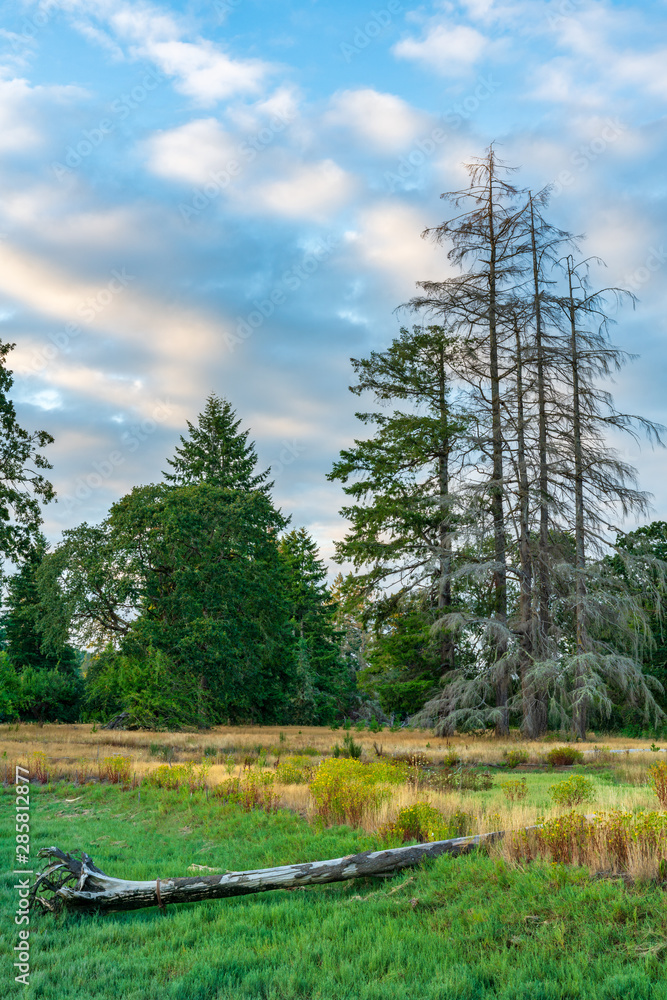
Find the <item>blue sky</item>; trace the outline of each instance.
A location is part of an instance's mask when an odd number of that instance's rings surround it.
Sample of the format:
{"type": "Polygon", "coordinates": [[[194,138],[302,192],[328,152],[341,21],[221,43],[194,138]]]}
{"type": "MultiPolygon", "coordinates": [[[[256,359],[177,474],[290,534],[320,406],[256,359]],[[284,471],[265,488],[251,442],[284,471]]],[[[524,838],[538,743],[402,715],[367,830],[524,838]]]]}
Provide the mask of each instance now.
{"type": "MultiPolygon", "coordinates": [[[[245,0],[161,4],[111,0],[15,1],[3,4],[0,88],[0,314],[2,339],[14,341],[15,398],[23,424],[48,429],[57,440],[48,450],[59,500],[44,511],[49,538],[84,520],[95,522],[133,485],[157,480],[188,419],[194,420],[211,390],[231,400],[255,441],[263,467],[272,465],[277,503],[316,536],[326,556],[345,529],[338,515],[343,493],[324,478],[338,452],[358,433],[349,360],[388,343],[400,327],[393,309],[412,295],[416,281],[449,273],[444,253],[419,238],[424,227],[442,222],[446,210],[438,195],[466,183],[462,162],[495,141],[526,187],[554,183],[552,221],[587,236],[586,251],[606,258],[605,283],[628,285],[641,299],[636,310],[619,314],[615,340],[641,357],[616,379],[618,406],[667,424],[665,287],[667,256],[665,177],[667,58],[666,3],[541,2],[387,3],[245,0]]],[[[641,484],[655,495],[655,516],[667,519],[666,454],[621,443],[623,454],[640,468],[641,484]]]]}

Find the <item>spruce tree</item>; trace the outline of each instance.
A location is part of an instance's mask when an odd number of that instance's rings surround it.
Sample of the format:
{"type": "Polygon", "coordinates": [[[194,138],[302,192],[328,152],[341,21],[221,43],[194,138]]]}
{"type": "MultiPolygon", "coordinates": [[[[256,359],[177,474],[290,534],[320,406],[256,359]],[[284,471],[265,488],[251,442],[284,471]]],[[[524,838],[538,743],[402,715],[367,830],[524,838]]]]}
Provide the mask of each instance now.
{"type": "Polygon", "coordinates": [[[326,584],[327,569],[319,556],[317,545],[304,528],[298,528],[283,536],[279,544],[279,551],[288,574],[288,599],[295,643],[296,687],[292,696],[292,710],[294,722],[314,725],[328,723],[347,708],[352,688],[351,672],[340,649],[340,639],[335,622],[337,607],[326,584]]]}
{"type": "Polygon", "coordinates": [[[241,421],[229,402],[213,393],[207,398],[204,412],[199,414],[196,426],[188,421],[189,437],[180,436],[181,445],[176,447],[175,457],[167,460],[173,471],[162,473],[167,481],[179,486],[201,482],[232,489],[269,491],[273,484],[266,481],[270,470],[256,474],[257,457],[254,442],[248,442],[249,430],[239,431],[241,421]]]}

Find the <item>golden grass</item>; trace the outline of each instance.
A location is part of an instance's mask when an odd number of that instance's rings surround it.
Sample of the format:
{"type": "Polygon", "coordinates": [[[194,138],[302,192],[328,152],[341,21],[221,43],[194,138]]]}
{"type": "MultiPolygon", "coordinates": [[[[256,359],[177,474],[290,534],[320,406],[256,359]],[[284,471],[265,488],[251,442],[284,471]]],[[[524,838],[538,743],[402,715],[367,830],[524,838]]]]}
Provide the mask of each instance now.
{"type": "MultiPolygon", "coordinates": [[[[0,761],[12,781],[14,763],[25,763],[34,752],[45,754],[50,777],[66,776],[79,782],[104,776],[103,758],[118,754],[130,758],[132,774],[138,781],[165,762],[163,758],[151,755],[151,743],[173,748],[175,762],[202,761],[205,748],[216,747],[219,756],[212,759],[207,781],[212,787],[242,773],[244,756],[259,748],[276,748],[282,755],[297,754],[304,748],[314,748],[325,754],[342,741],[344,730],[333,731],[323,727],[217,727],[205,733],[160,733],[93,730],[92,724],[52,725],[21,724],[0,726],[0,761]]],[[[447,816],[463,811],[471,815],[473,831],[482,833],[497,830],[517,830],[557,816],[563,811],[550,800],[549,787],[558,777],[518,770],[511,773],[527,777],[529,793],[525,800],[512,803],[505,798],[497,775],[493,789],[481,792],[444,792],[407,785],[392,786],[389,799],[363,816],[362,827],[370,833],[394,819],[400,809],[425,800],[447,816]]],[[[440,761],[446,748],[454,747],[463,761],[493,764],[502,762],[504,750],[519,746],[528,751],[532,763],[538,763],[554,743],[509,741],[486,738],[457,737],[447,740],[435,737],[431,731],[406,730],[376,734],[351,730],[355,741],[363,746],[363,759],[375,759],[375,743],[385,754],[419,752],[434,761],[440,761]]],[[[647,766],[665,757],[648,751],[648,741],[606,737],[598,742],[612,748],[644,748],[646,753],[608,755],[607,762],[624,784],[617,786],[596,782],[595,799],[585,811],[648,810],[657,808],[655,794],[647,784],[647,766]]],[[[275,785],[281,805],[313,820],[316,808],[307,785],[275,785]]],[[[268,764],[275,763],[275,754],[268,757],[268,764]]],[[[594,741],[581,749],[593,749],[594,741]]]]}
{"type": "MultiPolygon", "coordinates": [[[[46,752],[50,760],[66,760],[91,759],[121,752],[140,762],[150,760],[150,745],[156,743],[173,747],[182,759],[201,756],[205,747],[217,747],[220,752],[250,751],[259,746],[266,748],[281,745],[280,733],[284,736],[284,752],[298,754],[301,748],[310,747],[328,753],[336,743],[342,743],[343,729],[335,731],[325,727],[265,726],[216,727],[204,733],[160,733],[141,731],[93,731],[92,724],[46,724],[40,727],[36,724],[22,723],[17,726],[8,724],[0,725],[0,758],[5,752],[11,759],[38,749],[46,752]]],[[[437,759],[449,745],[455,747],[462,759],[487,763],[501,763],[504,751],[521,745],[535,762],[558,741],[497,740],[491,735],[482,737],[456,736],[447,739],[436,737],[431,730],[403,730],[393,733],[388,730],[375,734],[368,731],[357,732],[351,729],[354,740],[362,745],[366,757],[374,756],[375,743],[387,753],[418,751],[437,759]]],[[[604,736],[596,741],[612,748],[649,748],[650,743],[646,740],[604,736]]],[[[592,734],[589,743],[580,745],[580,749],[592,749],[596,742],[592,734]]]]}

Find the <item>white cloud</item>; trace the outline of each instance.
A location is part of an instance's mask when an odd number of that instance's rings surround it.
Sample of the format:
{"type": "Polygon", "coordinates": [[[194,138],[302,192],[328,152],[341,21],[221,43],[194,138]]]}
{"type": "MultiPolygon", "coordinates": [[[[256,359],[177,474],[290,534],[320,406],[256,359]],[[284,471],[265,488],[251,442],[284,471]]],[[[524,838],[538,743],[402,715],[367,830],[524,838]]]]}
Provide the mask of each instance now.
{"type": "Polygon", "coordinates": [[[348,128],[359,137],[381,151],[396,152],[406,147],[423,129],[427,121],[427,116],[411,108],[409,104],[395,95],[379,92],[370,88],[355,90],[347,90],[333,96],[331,109],[325,119],[325,123],[348,128]]]}
{"type": "Polygon", "coordinates": [[[72,24],[87,37],[98,41],[107,48],[115,46],[117,41],[129,45],[129,55],[135,58],[149,59],[168,76],[174,78],[176,89],[203,105],[209,105],[235,94],[258,92],[270,68],[269,64],[259,59],[234,59],[208,39],[188,39],[189,30],[186,22],[150,3],[130,3],[111,0],[68,0],[66,7],[76,15],[72,24]],[[110,38],[108,31],[102,31],[90,22],[94,17],[103,22],[116,39],[110,38]]]}
{"type": "Polygon", "coordinates": [[[238,145],[214,117],[195,120],[177,128],[154,135],[147,143],[149,169],[159,176],[196,184],[209,180],[211,174],[224,168],[231,160],[238,159],[238,145]]]}
{"type": "Polygon", "coordinates": [[[148,42],[143,48],[144,53],[156,63],[166,74],[177,78],[176,89],[203,104],[210,104],[238,93],[258,91],[268,70],[267,64],[259,60],[234,60],[216,48],[210,41],[202,40],[196,43],[172,40],[174,41],[148,42]]]}
{"type": "Polygon", "coordinates": [[[295,165],[286,176],[278,180],[267,180],[257,186],[252,193],[252,204],[260,203],[265,208],[277,215],[296,218],[312,218],[321,220],[353,196],[356,186],[354,178],[331,159],[315,163],[295,165]]]}
{"type": "Polygon", "coordinates": [[[393,46],[392,52],[400,58],[412,59],[422,63],[439,74],[447,76],[456,76],[469,71],[485,52],[489,41],[475,29],[465,25],[449,25],[439,22],[431,25],[422,41],[407,37],[393,46]]]}
{"type": "Polygon", "coordinates": [[[31,86],[27,80],[19,78],[0,80],[0,152],[25,150],[41,145],[43,141],[43,131],[39,121],[42,109],[46,105],[64,105],[74,99],[87,96],[87,91],[75,86],[31,86]]]}
{"type": "Polygon", "coordinates": [[[416,281],[445,277],[451,272],[444,252],[419,236],[431,222],[420,212],[408,205],[395,201],[384,201],[376,204],[361,214],[359,230],[352,242],[364,263],[383,272],[392,283],[397,302],[414,294],[416,281]]]}

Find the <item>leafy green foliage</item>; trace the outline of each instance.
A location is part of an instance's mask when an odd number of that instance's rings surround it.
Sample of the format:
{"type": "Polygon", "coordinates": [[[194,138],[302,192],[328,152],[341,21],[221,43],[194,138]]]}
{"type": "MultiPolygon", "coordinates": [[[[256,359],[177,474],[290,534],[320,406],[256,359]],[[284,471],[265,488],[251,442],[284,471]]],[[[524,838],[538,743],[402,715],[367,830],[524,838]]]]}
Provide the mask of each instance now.
{"type": "Polygon", "coordinates": [[[503,751],[503,758],[506,766],[512,769],[516,768],[518,765],[526,763],[529,758],[528,752],[519,748],[517,748],[503,751]]]}
{"type": "Polygon", "coordinates": [[[500,786],[505,797],[512,802],[517,801],[521,801],[526,798],[528,791],[527,783],[525,779],[513,779],[500,782],[500,786]]]}
{"type": "Polygon", "coordinates": [[[315,725],[327,724],[348,709],[353,688],[353,677],[348,664],[340,651],[341,637],[336,627],[336,606],[326,585],[326,568],[319,556],[317,546],[304,528],[292,530],[281,538],[278,549],[286,571],[288,605],[295,645],[295,672],[291,685],[293,693],[290,710],[293,723],[315,725]]]}
{"type": "Polygon", "coordinates": [[[55,558],[60,582],[67,589],[71,619],[86,622],[99,639],[113,639],[132,663],[141,663],[139,685],[132,682],[127,666],[109,661],[92,675],[88,711],[121,707],[131,710],[138,725],[204,724],[219,721],[289,721],[290,688],[294,671],[285,570],[275,540],[285,522],[261,491],[243,492],[201,483],[180,487],[154,485],[138,488],[114,505],[106,522],[96,530],[103,544],[90,552],[90,527],[69,533],[55,558]]]}
{"type": "Polygon", "coordinates": [[[38,535],[42,520],[41,506],[54,498],[55,494],[52,486],[42,473],[52,467],[38,450],[52,443],[54,439],[46,431],[28,432],[19,425],[14,405],[8,397],[13,383],[12,373],[6,368],[7,356],[15,345],[0,342],[0,550],[5,558],[18,561],[28,555],[38,535]]]}
{"type": "Polygon", "coordinates": [[[553,799],[558,805],[562,805],[570,807],[592,799],[594,792],[594,783],[589,779],[580,775],[574,775],[563,781],[551,786],[550,793],[553,799]]]}
{"type": "Polygon", "coordinates": [[[458,811],[446,817],[428,802],[418,802],[410,806],[401,809],[394,820],[383,827],[378,833],[381,838],[391,841],[397,840],[402,843],[430,842],[466,836],[472,828],[472,816],[462,811],[458,811]]]}

